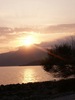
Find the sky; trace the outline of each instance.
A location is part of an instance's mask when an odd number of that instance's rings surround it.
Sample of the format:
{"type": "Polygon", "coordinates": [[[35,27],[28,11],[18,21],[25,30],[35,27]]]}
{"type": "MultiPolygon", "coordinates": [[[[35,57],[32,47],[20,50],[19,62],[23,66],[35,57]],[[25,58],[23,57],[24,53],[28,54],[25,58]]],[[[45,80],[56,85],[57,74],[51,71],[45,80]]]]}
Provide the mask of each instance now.
{"type": "Polygon", "coordinates": [[[9,26],[17,26],[21,27],[19,26],[30,25],[46,25],[65,24],[74,23],[75,21],[75,16],[74,11],[75,13],[75,0],[0,0],[0,21],[3,23],[0,23],[1,25],[6,26],[6,25],[9,26]]]}
{"type": "Polygon", "coordinates": [[[74,32],[75,34],[75,0],[0,0],[0,52],[4,52],[9,50],[13,50],[15,47],[23,45],[24,39],[26,39],[26,37],[31,36],[34,38],[35,38],[34,43],[39,43],[47,41],[53,41],[53,40],[61,38],[67,36],[75,35],[74,32]]]}

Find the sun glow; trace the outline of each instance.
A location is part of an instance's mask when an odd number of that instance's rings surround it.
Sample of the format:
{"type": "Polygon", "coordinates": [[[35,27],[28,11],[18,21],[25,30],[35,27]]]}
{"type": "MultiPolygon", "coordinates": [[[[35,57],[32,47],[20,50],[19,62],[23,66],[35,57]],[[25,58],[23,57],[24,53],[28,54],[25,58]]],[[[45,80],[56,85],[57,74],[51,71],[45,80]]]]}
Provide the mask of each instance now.
{"type": "Polygon", "coordinates": [[[32,36],[28,36],[23,39],[22,40],[22,44],[26,46],[30,46],[34,44],[35,42],[35,37],[32,36]]]}
{"type": "Polygon", "coordinates": [[[37,81],[35,75],[36,77],[35,69],[29,68],[31,69],[27,68],[28,69],[24,70],[23,75],[24,73],[24,77],[22,83],[25,83],[37,81]]]}
{"type": "Polygon", "coordinates": [[[30,36],[28,36],[28,38],[27,36],[24,42],[24,43],[26,46],[30,46],[30,45],[34,44],[34,38],[30,36]]]}

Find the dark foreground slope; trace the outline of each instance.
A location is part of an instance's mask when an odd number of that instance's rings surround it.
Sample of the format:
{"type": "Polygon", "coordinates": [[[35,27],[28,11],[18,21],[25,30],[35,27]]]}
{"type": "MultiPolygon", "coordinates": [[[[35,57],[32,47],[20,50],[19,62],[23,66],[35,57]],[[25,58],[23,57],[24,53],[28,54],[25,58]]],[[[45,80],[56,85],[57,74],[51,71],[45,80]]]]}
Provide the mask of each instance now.
{"type": "Polygon", "coordinates": [[[2,85],[0,87],[0,100],[52,100],[52,98],[56,98],[58,96],[63,95],[67,95],[65,94],[69,95],[69,93],[75,93],[75,79],[70,79],[66,80],[54,81],[43,82],[39,83],[41,82],[35,83],[21,84],[19,84],[5,85],[6,86],[2,85]],[[49,98],[51,99],[48,99],[49,98]]]}
{"type": "Polygon", "coordinates": [[[34,46],[30,47],[32,48],[21,47],[16,51],[9,52],[1,54],[0,55],[0,66],[12,66],[25,65],[39,65],[41,60],[46,56],[46,53],[43,51],[39,49],[34,46]]]}

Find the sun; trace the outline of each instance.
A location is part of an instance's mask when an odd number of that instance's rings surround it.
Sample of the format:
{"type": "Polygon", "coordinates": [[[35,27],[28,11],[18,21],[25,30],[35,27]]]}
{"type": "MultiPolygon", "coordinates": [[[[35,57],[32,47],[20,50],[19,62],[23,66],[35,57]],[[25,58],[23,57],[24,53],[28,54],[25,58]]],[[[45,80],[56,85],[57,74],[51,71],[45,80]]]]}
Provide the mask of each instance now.
{"type": "Polygon", "coordinates": [[[35,42],[35,38],[32,36],[28,36],[23,40],[23,44],[26,46],[30,46],[34,44],[35,42]]]}
{"type": "Polygon", "coordinates": [[[33,34],[29,34],[29,35],[19,37],[17,42],[18,46],[22,46],[29,47],[33,46],[34,44],[38,44],[39,43],[39,39],[38,39],[37,35],[33,34]]]}

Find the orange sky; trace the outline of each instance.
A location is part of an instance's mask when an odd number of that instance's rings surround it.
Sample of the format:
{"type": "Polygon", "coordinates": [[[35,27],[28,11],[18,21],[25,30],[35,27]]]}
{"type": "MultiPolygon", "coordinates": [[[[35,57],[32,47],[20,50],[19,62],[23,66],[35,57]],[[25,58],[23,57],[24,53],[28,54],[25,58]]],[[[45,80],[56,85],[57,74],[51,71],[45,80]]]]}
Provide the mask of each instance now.
{"type": "Polygon", "coordinates": [[[32,39],[30,40],[32,41],[28,40],[33,43],[31,44],[39,44],[43,42],[50,42],[51,40],[51,42],[56,40],[59,39],[64,38],[62,37],[66,38],[64,37],[69,36],[75,35],[74,33],[52,33],[48,34],[50,33],[45,33],[31,32],[26,32],[28,33],[24,32],[16,32],[14,33],[8,33],[10,34],[7,33],[6,35],[2,35],[0,38],[0,42],[1,40],[0,45],[0,54],[1,52],[5,52],[9,51],[14,50],[14,48],[21,46],[22,46],[26,45],[25,41],[27,40],[28,42],[27,38],[30,37],[29,39],[32,39]]]}
{"type": "Polygon", "coordinates": [[[3,52],[9,51],[10,50],[14,50],[14,48],[20,46],[24,45],[24,43],[27,37],[29,36],[33,37],[34,43],[34,44],[44,42],[53,41],[57,39],[62,38],[66,36],[70,36],[75,35],[74,32],[75,34],[75,0],[0,0],[0,53],[3,52]]]}

